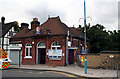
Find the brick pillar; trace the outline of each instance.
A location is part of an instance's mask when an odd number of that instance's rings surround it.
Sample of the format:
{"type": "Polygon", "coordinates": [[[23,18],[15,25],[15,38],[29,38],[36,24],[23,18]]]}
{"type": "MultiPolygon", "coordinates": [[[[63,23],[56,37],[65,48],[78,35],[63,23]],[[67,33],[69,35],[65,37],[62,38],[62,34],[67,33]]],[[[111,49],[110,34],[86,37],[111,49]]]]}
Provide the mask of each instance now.
{"type": "Polygon", "coordinates": [[[25,54],[25,47],[23,42],[22,51],[22,65],[24,60],[25,54]]]}
{"type": "Polygon", "coordinates": [[[36,47],[34,43],[32,46],[32,58],[33,64],[36,64],[36,47]]]}
{"type": "MultiPolygon", "coordinates": [[[[46,50],[50,49],[47,47],[49,47],[48,36],[46,39],[46,50]]],[[[45,64],[47,64],[49,60],[47,54],[47,50],[46,53],[46,60],[45,64]]]]}

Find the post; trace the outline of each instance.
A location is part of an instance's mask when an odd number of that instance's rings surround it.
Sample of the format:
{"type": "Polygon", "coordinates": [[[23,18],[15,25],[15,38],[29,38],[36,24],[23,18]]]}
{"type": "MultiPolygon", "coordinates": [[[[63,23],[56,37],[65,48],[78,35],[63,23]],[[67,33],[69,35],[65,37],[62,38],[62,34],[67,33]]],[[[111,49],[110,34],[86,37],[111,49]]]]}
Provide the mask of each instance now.
{"type": "Polygon", "coordinates": [[[20,53],[21,49],[20,47],[19,52],[19,66],[20,68],[20,63],[21,51],[20,53]]]}
{"type": "Polygon", "coordinates": [[[84,26],[85,38],[85,67],[84,65],[85,70],[85,74],[87,74],[87,63],[86,50],[86,7],[85,0],[84,1],[84,26]]]}
{"type": "Polygon", "coordinates": [[[118,77],[118,73],[119,75],[118,70],[118,63],[117,66],[117,79],[118,77]]]}
{"type": "Polygon", "coordinates": [[[2,49],[4,49],[4,36],[2,36],[2,49]]]}
{"type": "Polygon", "coordinates": [[[68,33],[66,36],[66,59],[65,57],[66,61],[65,60],[66,64],[65,62],[66,67],[68,64],[68,33]]]}

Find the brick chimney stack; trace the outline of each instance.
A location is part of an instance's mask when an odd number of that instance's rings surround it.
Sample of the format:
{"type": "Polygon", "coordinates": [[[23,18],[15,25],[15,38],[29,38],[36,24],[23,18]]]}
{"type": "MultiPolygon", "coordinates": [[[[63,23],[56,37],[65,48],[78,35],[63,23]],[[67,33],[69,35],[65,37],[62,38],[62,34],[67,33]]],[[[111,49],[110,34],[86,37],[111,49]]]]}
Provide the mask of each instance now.
{"type": "Polygon", "coordinates": [[[39,23],[38,18],[33,18],[33,21],[31,23],[31,29],[35,29],[36,27],[40,25],[40,21],[39,23]]]}
{"type": "Polygon", "coordinates": [[[25,29],[23,28],[28,28],[29,24],[25,23],[21,23],[21,30],[25,29]]]}

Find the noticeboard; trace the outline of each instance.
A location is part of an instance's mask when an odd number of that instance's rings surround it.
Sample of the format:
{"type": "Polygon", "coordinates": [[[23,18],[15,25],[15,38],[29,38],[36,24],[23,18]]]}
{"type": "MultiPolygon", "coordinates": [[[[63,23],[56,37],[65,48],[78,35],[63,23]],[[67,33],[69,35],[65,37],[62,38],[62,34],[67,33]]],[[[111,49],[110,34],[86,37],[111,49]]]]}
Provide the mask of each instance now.
{"type": "Polygon", "coordinates": [[[60,50],[48,50],[48,57],[51,59],[57,60],[58,58],[60,60],[62,57],[62,49],[58,49],[60,50]]]}
{"type": "Polygon", "coordinates": [[[48,56],[62,56],[62,50],[61,49],[59,50],[48,50],[48,56]]]}

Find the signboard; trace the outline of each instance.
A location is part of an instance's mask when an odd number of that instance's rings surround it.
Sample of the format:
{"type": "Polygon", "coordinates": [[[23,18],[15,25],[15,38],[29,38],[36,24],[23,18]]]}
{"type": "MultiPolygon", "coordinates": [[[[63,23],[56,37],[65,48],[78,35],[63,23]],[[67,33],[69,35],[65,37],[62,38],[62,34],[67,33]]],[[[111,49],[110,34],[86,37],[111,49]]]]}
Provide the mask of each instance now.
{"type": "Polygon", "coordinates": [[[111,55],[108,57],[113,58],[114,58],[114,55],[111,55]]]}
{"type": "Polygon", "coordinates": [[[81,58],[81,55],[79,55],[79,58],[81,58]]]}
{"type": "Polygon", "coordinates": [[[62,50],[61,49],[59,50],[48,50],[48,56],[62,56],[62,50]]]}
{"type": "Polygon", "coordinates": [[[52,50],[48,50],[48,56],[52,56],[52,50]]]}
{"type": "Polygon", "coordinates": [[[39,34],[40,34],[40,27],[36,27],[36,33],[39,34]]]}
{"type": "Polygon", "coordinates": [[[83,62],[83,56],[81,56],[81,62],[83,62]]]}
{"type": "Polygon", "coordinates": [[[71,41],[68,41],[68,46],[72,47],[71,46],[71,41]]]}
{"type": "Polygon", "coordinates": [[[58,56],[62,56],[62,50],[57,50],[58,54],[58,56]]]}

